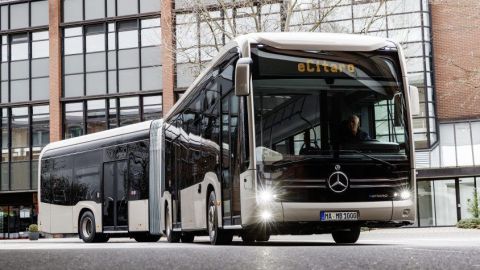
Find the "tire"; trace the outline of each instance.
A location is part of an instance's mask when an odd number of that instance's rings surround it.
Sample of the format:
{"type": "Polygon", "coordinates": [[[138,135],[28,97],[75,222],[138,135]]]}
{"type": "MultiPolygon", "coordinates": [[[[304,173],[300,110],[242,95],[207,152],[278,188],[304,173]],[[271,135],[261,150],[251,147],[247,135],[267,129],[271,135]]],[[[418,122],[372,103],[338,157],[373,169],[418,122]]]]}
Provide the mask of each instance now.
{"type": "Polygon", "coordinates": [[[181,237],[181,242],[184,243],[193,243],[194,241],[195,235],[191,233],[183,233],[181,237]]]}
{"type": "Polygon", "coordinates": [[[250,230],[247,230],[242,233],[241,238],[244,243],[249,244],[255,242],[256,238],[256,236],[254,232],[250,230]]]}
{"type": "Polygon", "coordinates": [[[87,211],[82,214],[82,215],[79,222],[79,235],[80,237],[85,243],[106,242],[109,240],[109,236],[105,234],[99,233],[96,232],[96,225],[94,216],[92,212],[91,211],[87,211]]]}
{"type": "Polygon", "coordinates": [[[350,230],[332,232],[332,236],[334,240],[337,244],[351,244],[356,243],[359,238],[360,234],[360,227],[356,227],[352,228],[348,229],[350,230]]]}
{"type": "Polygon", "coordinates": [[[180,234],[176,232],[173,231],[173,224],[172,219],[168,205],[167,204],[165,211],[165,224],[167,241],[170,243],[178,243],[180,240],[180,234]]]}
{"type": "Polygon", "coordinates": [[[152,235],[149,233],[139,233],[141,234],[136,234],[132,237],[138,242],[156,242],[162,237],[159,235],[152,235]]]}
{"type": "Polygon", "coordinates": [[[268,242],[270,238],[270,234],[266,232],[261,232],[257,234],[256,239],[257,242],[268,242]]]}
{"type": "Polygon", "coordinates": [[[102,233],[102,234],[97,233],[97,235],[95,241],[95,242],[100,243],[104,243],[109,241],[110,237],[109,235],[105,234],[102,233]]]}
{"type": "Polygon", "coordinates": [[[230,244],[233,239],[233,233],[225,230],[220,229],[218,226],[218,210],[216,202],[216,196],[214,191],[210,191],[208,197],[206,210],[207,212],[207,229],[211,245],[221,245],[230,244]]]}

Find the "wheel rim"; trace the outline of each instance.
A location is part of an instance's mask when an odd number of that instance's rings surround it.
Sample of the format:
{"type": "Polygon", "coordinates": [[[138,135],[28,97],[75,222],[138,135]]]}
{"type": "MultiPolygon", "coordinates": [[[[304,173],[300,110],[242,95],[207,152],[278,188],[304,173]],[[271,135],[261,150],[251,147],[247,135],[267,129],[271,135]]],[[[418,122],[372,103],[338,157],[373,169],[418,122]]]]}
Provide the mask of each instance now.
{"type": "Polygon", "coordinates": [[[85,238],[89,238],[91,236],[92,232],[92,220],[88,217],[83,220],[82,228],[82,232],[85,238]]]}
{"type": "Polygon", "coordinates": [[[216,231],[216,207],[214,202],[210,201],[209,203],[208,216],[208,222],[209,236],[211,241],[213,241],[215,239],[216,231]]]}

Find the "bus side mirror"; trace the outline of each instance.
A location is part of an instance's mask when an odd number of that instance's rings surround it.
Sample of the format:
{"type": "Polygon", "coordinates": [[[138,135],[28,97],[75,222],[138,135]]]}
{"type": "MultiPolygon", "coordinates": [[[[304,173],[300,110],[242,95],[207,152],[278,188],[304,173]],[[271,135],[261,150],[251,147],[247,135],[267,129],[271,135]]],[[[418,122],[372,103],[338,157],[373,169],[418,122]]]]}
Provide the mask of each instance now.
{"type": "Polygon", "coordinates": [[[249,57],[243,57],[245,58],[240,58],[237,62],[235,72],[235,95],[238,96],[245,96],[249,95],[250,70],[250,66],[253,60],[249,57]]]}
{"type": "Polygon", "coordinates": [[[419,92],[417,87],[410,85],[409,87],[410,105],[410,110],[412,115],[415,116],[419,115],[420,113],[420,109],[419,92]]]}

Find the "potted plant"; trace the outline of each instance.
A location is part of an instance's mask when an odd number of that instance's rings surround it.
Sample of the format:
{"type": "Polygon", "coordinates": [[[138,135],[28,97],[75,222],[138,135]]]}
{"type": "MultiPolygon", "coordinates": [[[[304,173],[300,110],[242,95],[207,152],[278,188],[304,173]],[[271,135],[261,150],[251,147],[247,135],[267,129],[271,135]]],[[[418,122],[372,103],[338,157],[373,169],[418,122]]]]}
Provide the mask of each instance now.
{"type": "Polygon", "coordinates": [[[29,239],[32,240],[38,240],[39,238],[38,225],[36,224],[32,224],[28,227],[29,235],[29,239]]]}

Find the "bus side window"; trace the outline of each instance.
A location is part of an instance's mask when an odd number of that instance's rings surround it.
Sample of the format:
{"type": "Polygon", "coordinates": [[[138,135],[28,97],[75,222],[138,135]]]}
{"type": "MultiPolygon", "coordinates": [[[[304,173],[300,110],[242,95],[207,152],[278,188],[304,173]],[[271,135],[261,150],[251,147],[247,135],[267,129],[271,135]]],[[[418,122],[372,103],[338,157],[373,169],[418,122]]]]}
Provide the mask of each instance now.
{"type": "Polygon", "coordinates": [[[149,194],[148,195],[149,159],[149,145],[148,141],[141,141],[129,145],[129,161],[128,168],[129,192],[129,200],[138,200],[147,199],[149,194]]]}
{"type": "Polygon", "coordinates": [[[101,202],[101,198],[97,198],[97,193],[101,191],[100,184],[101,186],[101,170],[103,154],[103,150],[98,150],[96,151],[91,151],[75,155],[74,160],[74,176],[72,186],[72,204],[74,205],[78,202],[87,200],[92,201],[101,202]]]}
{"type": "Polygon", "coordinates": [[[51,179],[52,193],[52,203],[60,205],[71,205],[71,189],[73,177],[73,156],[63,156],[52,159],[53,163],[53,167],[51,179]]]}
{"type": "Polygon", "coordinates": [[[53,164],[53,160],[51,159],[45,159],[47,160],[42,160],[41,171],[41,192],[40,196],[41,198],[41,202],[47,203],[51,203],[52,199],[52,185],[51,187],[52,182],[53,164]]]}

